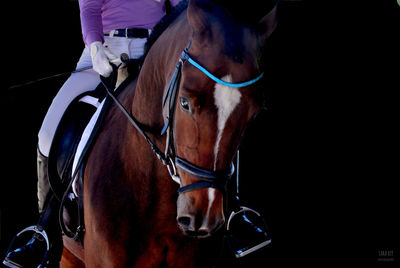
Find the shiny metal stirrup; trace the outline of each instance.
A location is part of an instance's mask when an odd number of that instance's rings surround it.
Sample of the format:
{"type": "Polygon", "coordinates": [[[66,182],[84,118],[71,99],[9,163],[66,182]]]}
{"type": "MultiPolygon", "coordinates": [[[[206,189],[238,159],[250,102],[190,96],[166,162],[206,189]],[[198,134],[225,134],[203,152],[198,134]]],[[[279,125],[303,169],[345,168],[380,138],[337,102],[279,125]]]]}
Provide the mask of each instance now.
{"type": "MultiPolygon", "coordinates": [[[[6,254],[8,254],[13,247],[15,240],[23,234],[23,233],[28,232],[33,232],[41,236],[42,236],[46,243],[46,251],[42,259],[42,262],[36,267],[39,268],[45,268],[44,264],[47,258],[48,253],[50,249],[50,244],[48,236],[45,230],[39,226],[34,225],[26,228],[19,232],[13,239],[6,254]]],[[[3,264],[9,267],[16,268],[21,268],[11,263],[4,259],[3,264]]]]}
{"type": "Polygon", "coordinates": [[[261,214],[255,210],[244,206],[240,206],[240,210],[236,212],[234,211],[232,211],[228,219],[227,223],[227,227],[226,228],[228,232],[230,229],[230,225],[232,218],[239,214],[248,211],[255,213],[257,216],[261,217],[261,214]]]}
{"type": "MultiPolygon", "coordinates": [[[[234,250],[234,254],[236,258],[241,258],[266,246],[271,243],[272,240],[263,228],[266,228],[265,223],[263,223],[261,229],[259,226],[255,226],[256,228],[252,231],[256,230],[253,234],[257,233],[256,237],[258,241],[252,241],[256,244],[249,243],[251,244],[239,244],[234,250]]],[[[227,222],[226,229],[228,233],[231,231],[231,225],[232,219],[241,214],[243,214],[242,217],[249,223],[254,226],[254,224],[246,217],[245,212],[249,212],[254,214],[263,221],[260,213],[253,209],[244,206],[240,206],[240,208],[237,212],[233,211],[232,212],[229,217],[227,222]]]]}

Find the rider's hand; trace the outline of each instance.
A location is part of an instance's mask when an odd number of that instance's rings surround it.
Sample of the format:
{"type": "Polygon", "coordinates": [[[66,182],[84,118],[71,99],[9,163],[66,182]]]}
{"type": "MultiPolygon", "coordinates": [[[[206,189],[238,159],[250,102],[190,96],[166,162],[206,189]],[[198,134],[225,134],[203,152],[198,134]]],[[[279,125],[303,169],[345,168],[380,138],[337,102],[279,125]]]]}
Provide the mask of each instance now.
{"type": "Polygon", "coordinates": [[[112,53],[105,48],[101,42],[97,41],[94,42],[90,44],[90,49],[93,67],[94,70],[101,75],[105,77],[109,77],[113,70],[110,64],[110,61],[116,58],[112,53]]]}

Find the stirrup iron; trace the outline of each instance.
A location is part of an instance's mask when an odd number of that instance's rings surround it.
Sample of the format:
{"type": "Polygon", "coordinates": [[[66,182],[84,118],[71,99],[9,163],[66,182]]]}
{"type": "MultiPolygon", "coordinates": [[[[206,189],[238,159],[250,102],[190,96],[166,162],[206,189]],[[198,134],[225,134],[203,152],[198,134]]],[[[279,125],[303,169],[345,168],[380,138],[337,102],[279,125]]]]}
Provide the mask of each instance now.
{"type": "MultiPolygon", "coordinates": [[[[11,251],[15,249],[14,245],[18,238],[23,234],[29,232],[33,232],[43,238],[46,243],[46,251],[43,256],[41,263],[36,267],[39,268],[43,268],[47,267],[45,266],[50,248],[50,244],[48,236],[46,232],[42,227],[35,225],[26,228],[19,232],[13,239],[6,253],[7,256],[11,251]]],[[[14,265],[16,264],[9,262],[6,258],[3,262],[3,264],[9,267],[14,268],[20,268],[20,266],[14,265]]]]}
{"type": "Polygon", "coordinates": [[[266,246],[271,243],[272,240],[267,231],[267,227],[260,213],[253,209],[243,206],[242,205],[238,211],[233,211],[230,215],[227,224],[226,228],[228,235],[228,240],[236,258],[241,258],[266,246]]]}
{"type": "Polygon", "coordinates": [[[253,209],[240,205],[239,190],[239,149],[236,156],[236,191],[233,197],[233,210],[230,215],[227,222],[226,227],[228,242],[236,258],[241,258],[266,246],[271,243],[271,238],[267,230],[267,226],[263,218],[260,213],[253,209]]]}

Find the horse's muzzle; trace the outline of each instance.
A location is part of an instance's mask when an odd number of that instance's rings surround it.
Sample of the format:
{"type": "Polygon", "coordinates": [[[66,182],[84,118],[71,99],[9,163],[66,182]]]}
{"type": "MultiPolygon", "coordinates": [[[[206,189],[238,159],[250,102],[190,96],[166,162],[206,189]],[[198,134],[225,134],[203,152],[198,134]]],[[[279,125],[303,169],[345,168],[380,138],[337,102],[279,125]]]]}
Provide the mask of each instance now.
{"type": "Polygon", "coordinates": [[[196,221],[198,221],[195,216],[186,215],[184,216],[177,217],[177,222],[179,227],[185,235],[190,237],[197,238],[205,238],[209,237],[214,233],[218,231],[224,224],[225,220],[223,219],[211,225],[206,224],[202,224],[198,229],[196,226],[196,221]]]}
{"type": "Polygon", "coordinates": [[[225,218],[222,203],[223,205],[222,195],[218,191],[202,189],[192,192],[179,195],[177,202],[177,223],[182,232],[187,236],[198,238],[207,238],[219,230],[225,224],[225,218]],[[209,192],[213,192],[218,195],[200,195],[201,191],[208,193],[209,192]]]}

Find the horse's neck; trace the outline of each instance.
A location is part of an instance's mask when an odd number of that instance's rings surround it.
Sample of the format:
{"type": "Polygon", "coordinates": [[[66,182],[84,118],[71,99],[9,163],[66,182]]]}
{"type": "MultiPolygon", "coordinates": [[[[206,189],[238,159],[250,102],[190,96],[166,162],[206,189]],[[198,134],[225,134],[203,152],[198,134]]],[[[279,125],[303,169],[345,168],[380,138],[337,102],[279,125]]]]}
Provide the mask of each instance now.
{"type": "Polygon", "coordinates": [[[150,127],[155,130],[161,130],[163,125],[162,108],[162,99],[164,91],[174,71],[183,49],[189,40],[190,32],[185,13],[177,19],[177,21],[162,34],[149,52],[146,58],[140,74],[138,80],[136,91],[132,106],[132,114],[143,124],[150,127]]]}

